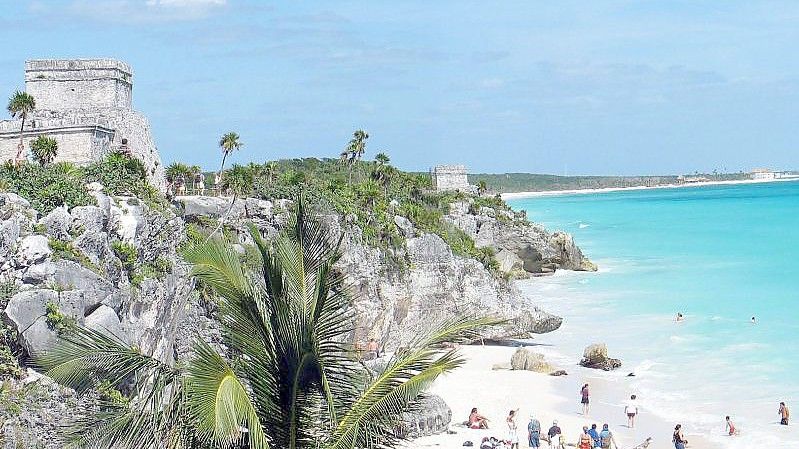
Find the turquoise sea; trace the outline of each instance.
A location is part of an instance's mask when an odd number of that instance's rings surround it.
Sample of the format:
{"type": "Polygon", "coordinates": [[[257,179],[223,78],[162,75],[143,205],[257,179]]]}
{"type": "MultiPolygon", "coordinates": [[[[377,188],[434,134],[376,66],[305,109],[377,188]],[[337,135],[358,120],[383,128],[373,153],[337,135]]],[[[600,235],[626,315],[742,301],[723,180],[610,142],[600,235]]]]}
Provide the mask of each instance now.
{"type": "Polygon", "coordinates": [[[620,376],[635,372],[630,388],[639,393],[644,408],[672,422],[681,422],[695,433],[702,433],[725,447],[749,447],[771,441],[784,443],[778,447],[799,447],[799,422],[787,429],[776,424],[778,403],[784,401],[799,413],[799,209],[799,182],[768,183],[639,190],[526,198],[508,201],[514,209],[527,211],[529,219],[573,234],[581,249],[601,267],[599,273],[559,273],[554,276],[524,281],[522,288],[546,308],[565,317],[563,328],[542,339],[554,341],[559,347],[577,354],[588,342],[606,341],[611,353],[625,361],[620,376]],[[741,438],[722,438],[725,415],[731,415],[742,432],[741,438]],[[674,321],[679,311],[687,318],[679,324],[674,321]]]}

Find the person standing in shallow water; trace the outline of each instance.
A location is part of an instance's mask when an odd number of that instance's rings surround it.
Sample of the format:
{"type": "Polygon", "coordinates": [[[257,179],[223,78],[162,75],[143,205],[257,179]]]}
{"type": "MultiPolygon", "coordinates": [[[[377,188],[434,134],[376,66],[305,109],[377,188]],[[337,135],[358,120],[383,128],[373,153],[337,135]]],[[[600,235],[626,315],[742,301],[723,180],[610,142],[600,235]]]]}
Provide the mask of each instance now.
{"type": "Polygon", "coordinates": [[[780,424],[783,425],[787,426],[789,423],[790,414],[789,410],[786,405],[785,402],[780,402],[780,404],[778,412],[781,418],[780,424]]]}
{"type": "Polygon", "coordinates": [[[681,424],[676,424],[673,435],[673,442],[676,449],[685,449],[687,442],[683,435],[681,428],[681,424]]]}
{"type": "Polygon", "coordinates": [[[630,400],[625,407],[625,413],[628,419],[628,428],[634,428],[635,424],[635,419],[638,413],[638,409],[636,401],[637,395],[631,395],[630,400]]]}
{"type": "Polygon", "coordinates": [[[589,386],[586,382],[583,386],[581,390],[581,397],[582,411],[583,415],[588,416],[589,412],[589,404],[590,400],[589,398],[590,394],[589,390],[589,386]]]}
{"type": "Polygon", "coordinates": [[[729,436],[739,435],[738,434],[739,432],[733,423],[730,418],[730,416],[726,416],[725,418],[726,424],[726,432],[727,430],[729,436]]]}

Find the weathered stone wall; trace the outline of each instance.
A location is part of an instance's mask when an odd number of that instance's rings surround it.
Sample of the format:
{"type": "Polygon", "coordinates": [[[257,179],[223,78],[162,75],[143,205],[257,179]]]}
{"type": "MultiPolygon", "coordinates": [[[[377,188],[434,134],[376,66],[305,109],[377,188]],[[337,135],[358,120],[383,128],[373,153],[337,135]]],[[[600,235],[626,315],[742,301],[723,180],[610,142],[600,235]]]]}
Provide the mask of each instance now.
{"type": "Polygon", "coordinates": [[[132,108],[132,71],[128,65],[120,61],[108,59],[60,60],[27,60],[25,67],[26,92],[32,95],[37,103],[37,109],[46,110],[87,109],[113,107],[132,108]]]}
{"type": "MultiPolygon", "coordinates": [[[[67,161],[82,165],[90,163],[100,158],[110,151],[114,137],[114,131],[106,128],[95,126],[64,126],[37,128],[31,129],[27,127],[23,136],[23,143],[29,155],[31,142],[42,135],[54,138],[57,142],[59,150],[54,162],[67,161]]],[[[18,150],[20,121],[10,121],[8,122],[0,122],[0,162],[11,161],[15,159],[18,150]]]]}
{"type": "Polygon", "coordinates": [[[471,187],[468,182],[467,171],[465,166],[461,165],[441,165],[434,167],[431,171],[431,175],[434,188],[439,191],[453,190],[466,191],[470,191],[471,187]]]}

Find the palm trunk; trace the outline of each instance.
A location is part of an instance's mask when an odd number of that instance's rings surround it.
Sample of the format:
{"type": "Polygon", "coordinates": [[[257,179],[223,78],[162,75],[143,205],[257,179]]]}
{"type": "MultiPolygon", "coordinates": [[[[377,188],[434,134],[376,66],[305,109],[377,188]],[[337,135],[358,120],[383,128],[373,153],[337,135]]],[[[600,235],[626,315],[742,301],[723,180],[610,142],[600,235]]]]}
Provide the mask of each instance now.
{"type": "Polygon", "coordinates": [[[222,174],[228,152],[226,151],[224,152],[223,153],[223,158],[221,164],[220,169],[218,173],[218,178],[221,179],[222,174]]]}
{"type": "Polygon", "coordinates": [[[20,131],[20,135],[17,155],[16,158],[16,164],[19,165],[21,161],[22,154],[24,151],[24,143],[23,139],[24,133],[24,126],[26,119],[26,114],[22,113],[22,121],[20,131]]]}

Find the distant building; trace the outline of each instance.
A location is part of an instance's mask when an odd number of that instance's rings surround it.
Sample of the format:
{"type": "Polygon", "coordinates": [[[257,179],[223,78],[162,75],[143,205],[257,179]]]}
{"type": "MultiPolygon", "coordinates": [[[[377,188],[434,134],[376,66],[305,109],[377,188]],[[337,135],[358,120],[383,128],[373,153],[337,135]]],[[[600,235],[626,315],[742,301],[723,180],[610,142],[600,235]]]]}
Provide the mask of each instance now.
{"type": "MultiPolygon", "coordinates": [[[[34,97],[36,108],[26,121],[23,133],[23,144],[28,154],[31,141],[40,136],[54,137],[58,144],[58,153],[54,161],[63,161],[84,165],[101,159],[110,152],[121,151],[141,160],[147,170],[150,181],[157,186],[164,186],[164,171],[146,117],[132,108],[132,70],[126,63],[113,59],[71,59],[67,60],[48,59],[25,61],[25,91],[34,97]]],[[[18,150],[21,120],[0,120],[0,162],[15,159],[18,150]]]]}
{"type": "Polygon", "coordinates": [[[759,168],[753,170],[750,174],[751,179],[756,180],[770,180],[777,179],[781,177],[781,173],[775,172],[768,169],[763,168],[759,168]]]}
{"type": "Polygon", "coordinates": [[[708,178],[701,176],[686,176],[682,175],[678,177],[678,183],[682,184],[699,183],[704,182],[708,182],[709,180],[708,178]]]}
{"type": "Polygon", "coordinates": [[[468,183],[467,170],[464,165],[439,165],[431,169],[430,172],[434,189],[438,191],[457,191],[470,192],[476,189],[468,183]]]}

